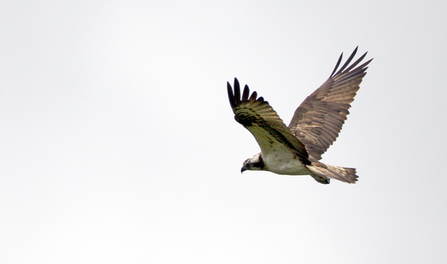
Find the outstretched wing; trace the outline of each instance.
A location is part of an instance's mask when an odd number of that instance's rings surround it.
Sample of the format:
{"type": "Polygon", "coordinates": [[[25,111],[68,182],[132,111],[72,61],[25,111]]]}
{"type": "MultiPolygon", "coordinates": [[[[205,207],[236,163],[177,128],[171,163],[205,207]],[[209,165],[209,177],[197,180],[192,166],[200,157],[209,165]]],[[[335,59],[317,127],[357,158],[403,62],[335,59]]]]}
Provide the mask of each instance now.
{"type": "Polygon", "coordinates": [[[342,59],[342,53],[328,80],[320,87],[303,101],[303,102],[297,109],[289,125],[290,129],[293,133],[306,147],[311,159],[320,160],[321,156],[336,139],[349,113],[350,103],[353,101],[362,79],[366,74],[367,65],[371,62],[372,58],[359,66],[356,66],[363,60],[367,53],[363,54],[360,58],[350,65],[349,65],[357,51],[357,47],[342,67],[337,71],[342,59]]]}
{"type": "Polygon", "coordinates": [[[241,124],[252,133],[259,145],[263,154],[267,154],[271,151],[274,151],[273,146],[283,146],[293,153],[305,164],[310,164],[305,146],[300,141],[284,123],[270,105],[261,97],[257,98],[257,93],[253,92],[249,97],[250,92],[249,88],[246,84],[241,98],[241,96],[239,81],[235,78],[234,83],[234,94],[231,85],[227,82],[229,101],[235,115],[235,120],[241,124]]]}

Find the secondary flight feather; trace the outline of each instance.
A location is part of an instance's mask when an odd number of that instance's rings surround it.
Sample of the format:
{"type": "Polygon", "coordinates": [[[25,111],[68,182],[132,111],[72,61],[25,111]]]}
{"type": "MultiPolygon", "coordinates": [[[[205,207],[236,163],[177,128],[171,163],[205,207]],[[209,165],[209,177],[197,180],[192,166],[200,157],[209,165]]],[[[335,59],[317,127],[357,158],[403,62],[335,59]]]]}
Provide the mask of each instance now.
{"type": "Polygon", "coordinates": [[[355,183],[358,177],[354,168],[347,168],[329,165],[319,162],[321,156],[336,139],[349,113],[350,104],[354,99],[371,60],[362,63],[367,53],[365,53],[352,63],[358,48],[356,48],[344,64],[339,68],[343,55],[342,53],[333,71],[328,79],[315,91],[303,101],[301,105],[297,108],[288,127],[287,127],[275,111],[263,97],[258,97],[256,91],[250,94],[249,86],[245,85],[242,94],[238,79],[234,79],[234,89],[227,83],[228,96],[236,120],[252,133],[261,148],[261,152],[246,160],[243,164],[241,171],[250,170],[263,170],[285,175],[310,175],[317,181],[324,184],[328,184],[332,178],[349,183],[355,183]]]}

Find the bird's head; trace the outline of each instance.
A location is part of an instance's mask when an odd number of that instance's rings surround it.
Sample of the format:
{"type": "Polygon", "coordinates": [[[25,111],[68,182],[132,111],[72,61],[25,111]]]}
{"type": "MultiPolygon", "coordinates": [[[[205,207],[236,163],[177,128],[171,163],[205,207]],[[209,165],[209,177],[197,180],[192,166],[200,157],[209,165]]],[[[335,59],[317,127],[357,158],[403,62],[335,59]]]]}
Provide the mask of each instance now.
{"type": "Polygon", "coordinates": [[[253,157],[246,160],[245,160],[241,169],[241,173],[242,173],[246,170],[263,170],[265,169],[265,165],[262,159],[261,154],[261,153],[254,155],[253,157]]]}

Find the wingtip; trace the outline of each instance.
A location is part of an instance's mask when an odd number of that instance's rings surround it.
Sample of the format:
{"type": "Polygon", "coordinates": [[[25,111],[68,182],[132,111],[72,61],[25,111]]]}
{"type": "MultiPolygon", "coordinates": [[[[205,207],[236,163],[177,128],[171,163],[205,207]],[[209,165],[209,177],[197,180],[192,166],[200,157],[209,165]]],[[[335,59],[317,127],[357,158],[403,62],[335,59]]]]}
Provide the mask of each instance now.
{"type": "Polygon", "coordinates": [[[245,85],[243,92],[242,99],[242,101],[247,101],[249,96],[250,92],[248,85],[245,85]]]}
{"type": "Polygon", "coordinates": [[[234,84],[233,88],[229,82],[227,82],[227,86],[228,94],[231,106],[233,109],[238,106],[241,102],[247,101],[251,101],[252,102],[257,101],[261,103],[269,103],[263,99],[262,97],[257,98],[257,94],[258,95],[256,91],[250,92],[249,86],[245,85],[243,90],[241,91],[240,83],[239,82],[237,78],[234,78],[234,84]]]}
{"type": "Polygon", "coordinates": [[[233,109],[235,105],[235,103],[234,97],[233,90],[230,83],[228,81],[227,84],[227,91],[230,104],[233,109]]]}
{"type": "MultiPolygon", "coordinates": [[[[355,56],[358,51],[359,46],[356,46],[356,47],[351,54],[344,64],[342,65],[340,69],[337,68],[341,65],[343,54],[342,52],[333,71],[330,76],[331,77],[332,77],[345,71],[348,71],[352,69],[358,65],[366,56],[368,53],[369,52],[365,52],[362,56],[349,66],[352,60],[355,56]]],[[[367,62],[369,63],[372,59],[371,59],[367,62]]],[[[363,64],[366,65],[368,64],[363,64]]]]}
{"type": "Polygon", "coordinates": [[[342,60],[343,56],[343,51],[340,55],[340,56],[337,62],[335,67],[334,68],[333,72],[331,73],[329,77],[332,77],[334,75],[338,68],[342,60]]]}

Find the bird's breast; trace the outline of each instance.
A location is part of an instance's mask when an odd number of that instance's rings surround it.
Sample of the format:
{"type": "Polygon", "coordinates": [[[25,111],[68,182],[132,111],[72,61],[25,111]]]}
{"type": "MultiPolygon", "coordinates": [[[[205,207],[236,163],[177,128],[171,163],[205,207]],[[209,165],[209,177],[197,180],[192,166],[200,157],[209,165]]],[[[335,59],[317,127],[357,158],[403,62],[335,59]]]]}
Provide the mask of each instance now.
{"type": "Polygon", "coordinates": [[[268,171],[279,174],[286,175],[309,175],[310,172],[298,158],[297,156],[292,153],[284,152],[272,152],[265,155],[263,153],[262,158],[268,171]]]}

